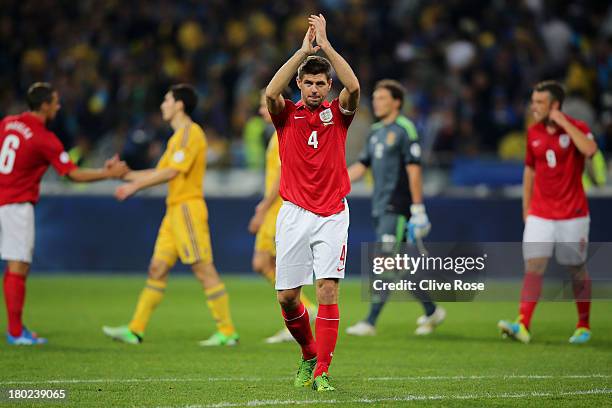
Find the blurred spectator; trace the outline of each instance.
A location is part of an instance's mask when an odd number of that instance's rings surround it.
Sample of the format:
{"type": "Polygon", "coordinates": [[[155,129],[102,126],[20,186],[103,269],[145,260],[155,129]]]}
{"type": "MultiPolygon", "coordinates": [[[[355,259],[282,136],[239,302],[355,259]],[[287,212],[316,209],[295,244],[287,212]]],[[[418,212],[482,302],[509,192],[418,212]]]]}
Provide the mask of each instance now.
{"type": "MultiPolygon", "coordinates": [[[[31,81],[50,80],[62,93],[63,112],[53,125],[69,149],[87,136],[91,157],[101,157],[112,147],[120,149],[134,168],[152,166],[170,133],[159,120],[159,105],[169,85],[181,81],[193,83],[202,97],[194,119],[202,124],[210,140],[210,166],[243,165],[252,168],[260,168],[265,145],[260,124],[252,116],[258,100],[253,97],[287,56],[300,46],[306,26],[306,15],[320,11],[327,16],[330,38],[355,69],[367,97],[374,83],[381,78],[396,78],[407,87],[406,114],[419,126],[426,160],[445,164],[456,154],[474,155],[508,150],[500,147],[505,135],[523,131],[524,111],[532,85],[543,78],[563,80],[568,88],[568,109],[578,110],[597,132],[604,150],[612,145],[612,7],[606,2],[591,0],[552,1],[548,0],[491,1],[471,0],[392,0],[381,2],[370,0],[208,0],[137,0],[126,2],[113,0],[58,2],[51,0],[3,0],[0,9],[0,116],[23,109],[23,95],[31,81]]],[[[357,147],[367,132],[367,126],[352,126],[350,139],[357,147]]],[[[370,123],[369,109],[363,109],[363,123],[370,123]]],[[[361,102],[366,108],[370,98],[363,97],[361,102]]]]}

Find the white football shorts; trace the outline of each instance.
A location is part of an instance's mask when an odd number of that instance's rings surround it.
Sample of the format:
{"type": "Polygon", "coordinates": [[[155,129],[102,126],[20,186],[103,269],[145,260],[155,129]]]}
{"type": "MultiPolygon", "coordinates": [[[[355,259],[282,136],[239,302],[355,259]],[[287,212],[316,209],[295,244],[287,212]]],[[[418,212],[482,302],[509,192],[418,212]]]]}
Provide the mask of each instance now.
{"type": "Polygon", "coordinates": [[[524,260],[536,258],[548,258],[552,257],[554,249],[556,259],[559,264],[575,266],[585,263],[587,256],[588,239],[590,222],[589,216],[563,220],[557,220],[545,219],[537,216],[529,215],[526,220],[523,238],[523,256],[524,260]]]}
{"type": "Polygon", "coordinates": [[[33,255],[35,235],[34,208],[31,203],[18,203],[16,204],[9,204],[0,206],[0,259],[7,261],[18,261],[31,263],[33,255]]]}
{"type": "Polygon", "coordinates": [[[313,284],[313,274],[316,279],[335,278],[340,279],[344,278],[347,252],[347,244],[349,221],[349,208],[345,198],[345,208],[342,212],[326,217],[320,216],[302,208],[288,201],[284,201],[277,218],[276,231],[276,281],[275,288],[279,290],[290,289],[313,284]]]}

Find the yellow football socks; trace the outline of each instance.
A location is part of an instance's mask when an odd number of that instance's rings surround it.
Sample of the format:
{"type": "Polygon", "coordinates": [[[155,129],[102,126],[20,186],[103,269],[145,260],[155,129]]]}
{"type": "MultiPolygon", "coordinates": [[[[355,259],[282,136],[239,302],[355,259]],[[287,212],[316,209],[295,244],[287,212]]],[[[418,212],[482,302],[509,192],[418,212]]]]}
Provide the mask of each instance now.
{"type": "Polygon", "coordinates": [[[229,306],[229,297],[226,291],[224,284],[221,283],[211,288],[205,289],[205,293],[207,300],[207,304],[216,323],[218,331],[227,336],[234,334],[235,330],[231,317],[229,306]]]}
{"type": "Polygon", "coordinates": [[[150,319],[152,312],[159,304],[163,298],[167,283],[164,281],[151,279],[147,279],[145,288],[141,292],[132,320],[128,326],[131,331],[139,335],[143,334],[150,319]]]}

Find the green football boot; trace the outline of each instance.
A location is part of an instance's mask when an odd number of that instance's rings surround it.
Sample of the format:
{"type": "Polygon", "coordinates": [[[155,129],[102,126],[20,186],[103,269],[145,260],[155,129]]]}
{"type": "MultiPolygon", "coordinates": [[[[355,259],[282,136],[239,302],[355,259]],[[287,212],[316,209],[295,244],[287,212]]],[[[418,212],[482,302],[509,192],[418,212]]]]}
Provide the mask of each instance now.
{"type": "Polygon", "coordinates": [[[200,341],[198,344],[205,347],[212,346],[236,346],[239,341],[239,337],[237,333],[234,333],[230,335],[225,335],[220,332],[215,332],[211,337],[206,340],[200,341]]]}
{"type": "Polygon", "coordinates": [[[574,334],[570,337],[569,342],[569,343],[574,344],[583,344],[587,342],[591,339],[591,331],[588,329],[584,327],[580,327],[575,330],[574,334]]]}
{"type": "Polygon", "coordinates": [[[308,387],[312,384],[312,380],[313,372],[316,366],[317,358],[315,357],[309,360],[305,360],[301,357],[300,361],[294,382],[294,386],[299,388],[304,387],[308,387]]]}
{"type": "Polygon", "coordinates": [[[323,373],[315,378],[312,384],[312,389],[318,392],[335,391],[335,388],[330,384],[328,374],[324,372],[323,373]]]}
{"type": "Polygon", "coordinates": [[[531,339],[531,335],[525,325],[517,319],[517,321],[513,323],[505,320],[498,321],[498,327],[501,332],[503,337],[509,337],[525,344],[529,343],[531,339]]]}
{"type": "Polygon", "coordinates": [[[129,344],[140,344],[143,340],[142,333],[138,334],[131,331],[127,326],[111,327],[107,326],[103,326],[102,330],[104,334],[110,337],[115,340],[123,342],[129,344]]]}

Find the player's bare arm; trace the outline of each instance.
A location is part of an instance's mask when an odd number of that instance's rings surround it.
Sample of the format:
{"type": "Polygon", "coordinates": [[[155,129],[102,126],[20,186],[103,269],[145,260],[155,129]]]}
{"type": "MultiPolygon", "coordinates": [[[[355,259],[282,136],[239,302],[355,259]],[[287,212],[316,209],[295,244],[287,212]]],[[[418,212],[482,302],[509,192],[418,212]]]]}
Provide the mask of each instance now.
{"type": "Polygon", "coordinates": [[[360,90],[359,81],[348,63],[332,46],[327,37],[326,28],[326,21],[323,14],[309,16],[309,24],[314,27],[316,35],[316,41],[318,46],[324,51],[336,73],[338,78],[344,87],[340,94],[339,99],[341,108],[351,114],[355,111],[359,104],[360,90]]]}
{"type": "Polygon", "coordinates": [[[529,166],[525,166],[524,170],[523,179],[523,195],[522,199],[523,219],[525,221],[527,217],[529,211],[532,194],[533,190],[533,186],[535,175],[535,170],[529,166]]]}
{"type": "Polygon", "coordinates": [[[409,187],[412,199],[413,204],[423,204],[423,192],[422,173],[422,169],[420,165],[416,164],[409,164],[406,166],[406,170],[409,182],[409,187]]]}
{"type": "Polygon", "coordinates": [[[151,169],[137,170],[132,170],[125,174],[122,178],[122,180],[127,181],[135,181],[149,176],[156,170],[152,168],[151,169]]]}
{"type": "Polygon", "coordinates": [[[121,161],[117,161],[108,167],[97,169],[92,169],[78,168],[68,173],[67,175],[72,181],[79,182],[91,182],[114,178],[118,179],[124,176],[129,170],[129,168],[125,162],[121,161]]]}
{"type": "Polygon", "coordinates": [[[316,53],[321,47],[314,45],[315,37],[314,27],[310,26],[306,33],[301,47],[276,73],[266,88],[265,93],[268,111],[273,114],[277,114],[283,111],[285,104],[282,92],[288,85],[298,68],[305,58],[316,53]]]}
{"type": "Polygon", "coordinates": [[[588,158],[592,157],[597,151],[598,147],[594,140],[587,137],[580,129],[573,125],[561,111],[557,109],[552,109],[549,115],[549,118],[566,131],[579,151],[588,158]]]}
{"type": "Polygon", "coordinates": [[[279,196],[280,181],[280,177],[277,177],[270,189],[269,194],[265,196],[255,208],[255,213],[251,219],[249,223],[248,229],[251,234],[256,234],[263,223],[263,221],[269,209],[279,196]]]}
{"type": "MultiPolygon", "coordinates": [[[[152,169],[136,170],[132,170],[130,169],[120,178],[124,181],[134,181],[140,178],[145,177],[151,174],[155,169],[151,168],[152,169]]],[[[119,161],[119,156],[115,154],[112,158],[105,161],[104,168],[107,169],[111,168],[111,166],[119,161]]]]}
{"type": "Polygon", "coordinates": [[[359,162],[352,164],[348,169],[349,178],[351,182],[354,182],[362,178],[365,174],[367,170],[367,168],[363,163],[359,162]]]}
{"type": "Polygon", "coordinates": [[[145,177],[141,177],[134,181],[124,184],[116,189],[115,196],[119,201],[123,201],[139,191],[153,186],[165,183],[173,179],[179,174],[178,170],[170,168],[166,168],[162,169],[156,169],[151,172],[145,177]]]}

